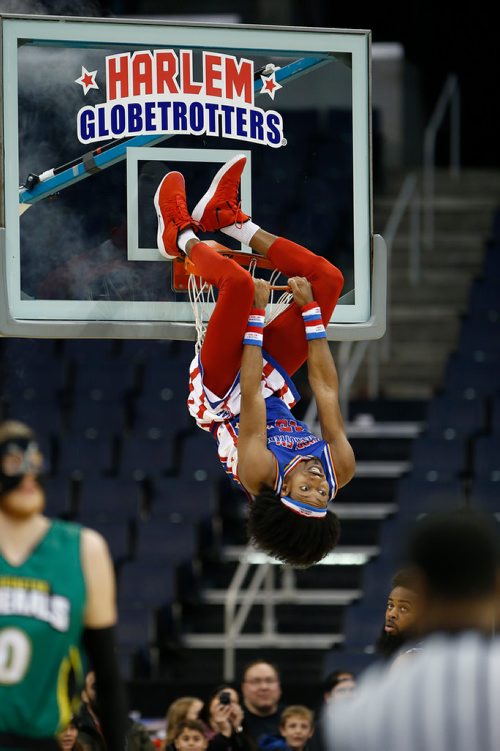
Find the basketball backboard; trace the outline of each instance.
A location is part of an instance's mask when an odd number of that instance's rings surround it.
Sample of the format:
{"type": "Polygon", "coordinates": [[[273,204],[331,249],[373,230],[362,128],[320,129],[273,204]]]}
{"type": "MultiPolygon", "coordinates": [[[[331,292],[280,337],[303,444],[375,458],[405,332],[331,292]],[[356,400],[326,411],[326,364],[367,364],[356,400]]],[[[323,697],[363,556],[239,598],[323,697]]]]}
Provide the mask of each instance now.
{"type": "Polygon", "coordinates": [[[8,15],[1,17],[2,55],[2,133],[4,160],[2,185],[0,281],[2,285],[0,332],[9,336],[195,338],[193,314],[186,295],[172,288],[172,263],[163,259],[156,248],[156,217],[152,198],[164,174],[173,168],[185,174],[189,207],[195,205],[221,164],[239,152],[247,155],[241,194],[243,208],[262,227],[300,243],[329,258],[342,269],[347,283],[328,330],[330,338],[370,338],[384,333],[373,322],[371,251],[370,35],[368,31],[171,23],[8,15]]]}

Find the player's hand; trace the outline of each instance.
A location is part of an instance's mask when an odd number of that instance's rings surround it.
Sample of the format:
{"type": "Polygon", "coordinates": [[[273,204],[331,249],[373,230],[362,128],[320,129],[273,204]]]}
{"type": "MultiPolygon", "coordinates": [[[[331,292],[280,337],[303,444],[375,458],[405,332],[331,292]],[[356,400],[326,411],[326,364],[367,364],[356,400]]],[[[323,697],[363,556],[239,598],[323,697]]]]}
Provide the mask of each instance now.
{"type": "Polygon", "coordinates": [[[256,278],[254,280],[255,289],[254,298],[254,307],[262,309],[265,309],[269,301],[270,295],[270,283],[265,280],[256,278]]]}
{"type": "Polygon", "coordinates": [[[310,282],[304,277],[290,277],[288,280],[288,284],[293,295],[294,300],[299,307],[301,307],[308,303],[312,302],[314,298],[310,282]]]}

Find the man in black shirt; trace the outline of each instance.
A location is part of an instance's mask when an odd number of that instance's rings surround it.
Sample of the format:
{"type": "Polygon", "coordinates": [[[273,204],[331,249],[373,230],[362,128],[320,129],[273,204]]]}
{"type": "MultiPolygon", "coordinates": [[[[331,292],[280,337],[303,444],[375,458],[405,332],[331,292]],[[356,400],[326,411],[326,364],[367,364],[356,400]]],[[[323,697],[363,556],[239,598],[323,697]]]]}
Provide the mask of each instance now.
{"type": "Polygon", "coordinates": [[[260,745],[268,748],[270,743],[274,746],[272,741],[276,739],[277,745],[285,746],[279,730],[281,713],[285,706],[279,702],[282,694],[278,669],[273,665],[263,660],[256,660],[247,665],[244,671],[241,685],[243,698],[244,720],[247,733],[260,745]]]}

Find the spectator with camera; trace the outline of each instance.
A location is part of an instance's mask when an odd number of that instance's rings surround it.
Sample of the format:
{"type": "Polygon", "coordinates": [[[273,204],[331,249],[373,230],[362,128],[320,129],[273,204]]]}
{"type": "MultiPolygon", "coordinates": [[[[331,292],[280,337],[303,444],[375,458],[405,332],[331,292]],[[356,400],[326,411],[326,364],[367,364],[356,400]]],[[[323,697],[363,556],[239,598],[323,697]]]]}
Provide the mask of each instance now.
{"type": "Polygon", "coordinates": [[[209,742],[209,751],[256,751],[257,746],[245,730],[243,725],[244,715],[243,709],[240,703],[240,696],[233,686],[226,684],[221,684],[212,691],[205,704],[201,717],[206,725],[209,742]]]}

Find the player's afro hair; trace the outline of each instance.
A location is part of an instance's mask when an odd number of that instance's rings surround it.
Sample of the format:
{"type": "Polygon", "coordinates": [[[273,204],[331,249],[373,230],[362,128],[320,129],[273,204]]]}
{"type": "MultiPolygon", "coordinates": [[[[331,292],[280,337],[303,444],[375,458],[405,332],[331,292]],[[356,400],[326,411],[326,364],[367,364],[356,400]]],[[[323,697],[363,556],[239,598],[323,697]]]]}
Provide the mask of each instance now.
{"type": "Polygon", "coordinates": [[[310,518],[295,513],[282,503],[278,494],[265,485],[249,505],[247,528],[250,539],[257,548],[284,563],[297,568],[306,568],[323,559],[337,545],[340,535],[340,527],[338,517],[330,511],[322,518],[310,518]]]}

